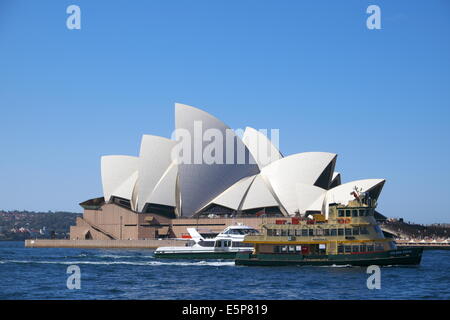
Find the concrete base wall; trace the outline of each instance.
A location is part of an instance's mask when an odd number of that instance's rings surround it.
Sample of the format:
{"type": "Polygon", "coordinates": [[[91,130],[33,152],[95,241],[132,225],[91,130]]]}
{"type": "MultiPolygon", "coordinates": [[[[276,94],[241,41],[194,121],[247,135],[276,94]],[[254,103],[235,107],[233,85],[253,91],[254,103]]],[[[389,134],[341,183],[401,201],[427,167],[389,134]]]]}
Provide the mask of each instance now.
{"type": "Polygon", "coordinates": [[[71,239],[86,239],[89,235],[89,233],[92,237],[92,239],[103,240],[109,240],[110,238],[106,235],[92,228],[91,227],[85,220],[81,218],[77,218],[76,221],[76,225],[70,227],[70,233],[71,239]]]}
{"type": "Polygon", "coordinates": [[[134,212],[128,209],[119,206],[115,204],[105,204],[98,210],[94,210],[86,209],[82,218],[77,219],[76,224],[70,228],[70,240],[106,240],[110,239],[123,240],[136,240],[166,238],[181,238],[188,233],[186,228],[194,228],[198,229],[200,233],[205,232],[219,233],[228,226],[239,223],[260,229],[262,224],[267,223],[272,223],[278,219],[289,219],[281,217],[262,218],[258,217],[238,218],[183,218],[171,219],[155,214],[148,213],[144,214],[134,212]]]}
{"type": "Polygon", "coordinates": [[[186,241],[178,240],[48,240],[38,239],[36,240],[25,240],[25,247],[36,248],[130,248],[153,249],[162,246],[185,246],[186,241]]]}

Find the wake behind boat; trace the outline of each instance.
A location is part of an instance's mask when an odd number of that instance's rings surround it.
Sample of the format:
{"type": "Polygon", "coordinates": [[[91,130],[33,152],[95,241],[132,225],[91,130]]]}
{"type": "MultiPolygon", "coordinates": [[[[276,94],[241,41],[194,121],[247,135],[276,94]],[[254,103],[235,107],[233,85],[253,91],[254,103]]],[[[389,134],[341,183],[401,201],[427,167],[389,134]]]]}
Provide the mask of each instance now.
{"type": "Polygon", "coordinates": [[[260,233],[257,230],[251,227],[243,225],[234,225],[226,228],[214,238],[210,239],[206,239],[194,228],[188,228],[187,230],[192,238],[185,247],[158,247],[155,252],[155,257],[160,258],[168,258],[177,259],[181,258],[188,259],[234,259],[237,253],[251,253],[253,250],[253,245],[248,243],[243,242],[245,235],[256,235],[260,233]]]}

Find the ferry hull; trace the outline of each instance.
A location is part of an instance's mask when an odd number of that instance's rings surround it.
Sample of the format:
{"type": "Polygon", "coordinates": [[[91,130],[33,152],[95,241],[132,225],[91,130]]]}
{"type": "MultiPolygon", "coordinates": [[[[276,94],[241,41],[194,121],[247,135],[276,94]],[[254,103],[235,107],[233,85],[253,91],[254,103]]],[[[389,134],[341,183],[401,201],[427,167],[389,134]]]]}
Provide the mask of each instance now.
{"type": "Polygon", "coordinates": [[[392,250],[384,252],[359,254],[343,254],[333,255],[311,256],[307,256],[291,254],[241,254],[236,254],[235,265],[260,266],[290,266],[294,265],[301,266],[316,266],[339,265],[365,266],[374,265],[382,266],[391,265],[416,265],[420,264],[423,248],[409,248],[411,249],[392,250]]]}

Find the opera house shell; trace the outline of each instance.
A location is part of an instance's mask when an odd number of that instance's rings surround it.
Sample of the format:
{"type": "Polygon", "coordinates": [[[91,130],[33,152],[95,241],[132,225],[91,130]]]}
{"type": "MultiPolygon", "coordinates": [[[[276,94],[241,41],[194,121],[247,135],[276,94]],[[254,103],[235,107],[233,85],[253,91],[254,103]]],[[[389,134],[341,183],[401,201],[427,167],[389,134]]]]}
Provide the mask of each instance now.
{"type": "MultiPolygon", "coordinates": [[[[362,192],[371,192],[373,198],[377,198],[384,183],[384,179],[370,179],[351,182],[341,185],[341,175],[334,171],[337,155],[325,152],[305,152],[284,157],[264,134],[247,126],[242,139],[236,135],[232,136],[236,144],[242,144],[242,148],[253,158],[244,163],[229,164],[225,163],[185,163],[177,164],[172,157],[172,149],[178,142],[164,137],[148,135],[142,136],[139,156],[114,155],[101,157],[101,172],[105,203],[117,198],[136,212],[152,212],[187,217],[203,214],[238,214],[255,213],[262,210],[281,213],[286,216],[302,215],[310,211],[321,211],[331,203],[346,203],[354,198],[351,194],[354,188],[358,187],[362,192]]],[[[185,129],[194,136],[194,122],[201,122],[204,131],[211,128],[218,129],[225,137],[228,126],[213,116],[199,109],[176,103],[175,111],[176,129],[185,129]]],[[[223,155],[227,152],[227,144],[223,143],[223,155]]],[[[203,151],[208,142],[201,141],[203,151]]]]}
{"type": "MultiPolygon", "coordinates": [[[[328,206],[332,203],[345,204],[354,199],[353,191],[368,193],[372,199],[377,199],[384,184],[385,179],[370,179],[341,183],[341,174],[335,171],[337,154],[323,152],[305,152],[284,156],[265,134],[247,126],[241,138],[220,120],[200,109],[181,104],[175,104],[175,132],[187,133],[194,137],[199,135],[203,138],[195,140],[181,152],[191,154],[192,158],[209,148],[211,139],[203,139],[211,131],[229,138],[214,154],[222,160],[211,163],[200,161],[182,162],[174,156],[174,150],[181,141],[175,137],[169,138],[151,135],[144,135],[141,141],[139,154],[135,156],[123,155],[109,155],[101,157],[101,174],[103,189],[103,198],[92,199],[80,204],[86,209],[93,209],[110,204],[119,206],[135,214],[150,214],[171,219],[218,217],[293,216],[306,216],[310,213],[322,212],[327,216],[328,206]],[[236,150],[242,151],[246,160],[242,162],[236,161],[236,150]],[[231,149],[232,162],[226,161],[231,149]]],[[[99,218],[95,221],[86,222],[92,226],[99,218]]]]}

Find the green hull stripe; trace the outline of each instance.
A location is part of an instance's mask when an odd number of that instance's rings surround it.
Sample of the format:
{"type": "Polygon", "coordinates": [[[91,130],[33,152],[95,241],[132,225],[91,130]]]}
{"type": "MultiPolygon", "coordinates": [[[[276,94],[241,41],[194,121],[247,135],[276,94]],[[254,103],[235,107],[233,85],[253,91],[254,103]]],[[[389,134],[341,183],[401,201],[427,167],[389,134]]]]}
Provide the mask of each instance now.
{"type": "Polygon", "coordinates": [[[334,255],[312,256],[304,256],[296,254],[259,254],[255,255],[249,254],[238,254],[235,261],[237,265],[277,266],[296,265],[310,265],[314,266],[335,265],[350,265],[357,266],[380,265],[411,265],[420,264],[422,253],[422,249],[410,248],[412,249],[393,250],[385,252],[366,254],[358,254],[350,255],[346,254],[334,255]]]}

